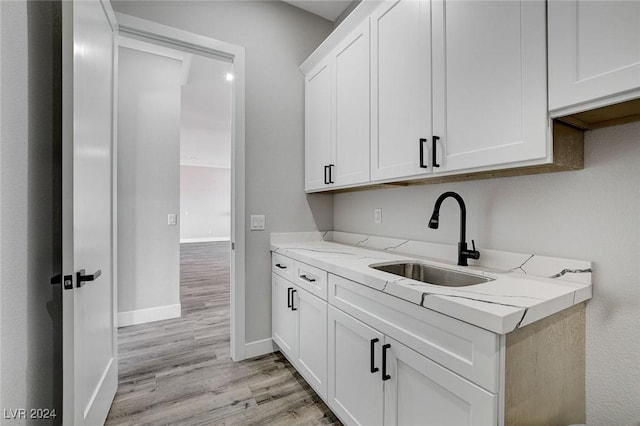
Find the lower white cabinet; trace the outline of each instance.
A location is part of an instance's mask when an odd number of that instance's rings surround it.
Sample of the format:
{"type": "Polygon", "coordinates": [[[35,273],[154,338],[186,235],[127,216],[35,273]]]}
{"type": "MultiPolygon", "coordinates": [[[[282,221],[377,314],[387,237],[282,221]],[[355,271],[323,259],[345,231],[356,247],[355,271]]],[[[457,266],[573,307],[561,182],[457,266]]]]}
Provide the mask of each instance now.
{"type": "Polygon", "coordinates": [[[296,319],[296,311],[292,310],[291,306],[291,294],[295,286],[290,282],[275,274],[272,274],[272,337],[275,343],[280,347],[281,351],[291,359],[296,355],[297,349],[298,322],[296,319]]]}
{"type": "Polygon", "coordinates": [[[323,399],[326,399],[327,389],[327,302],[326,302],[302,289],[295,293],[293,303],[297,313],[298,351],[295,360],[298,370],[323,399]]]}
{"type": "Polygon", "coordinates": [[[585,306],[581,304],[502,336],[374,290],[366,286],[329,273],[323,269],[274,253],[272,281],[272,339],[302,376],[346,425],[381,426],[473,426],[539,424],[543,425],[584,423],[584,362],[585,306]]]}
{"type": "Polygon", "coordinates": [[[272,338],[284,354],[306,380],[322,398],[326,400],[327,390],[327,302],[313,295],[305,290],[276,274],[272,274],[272,338]]]}
{"type": "Polygon", "coordinates": [[[497,397],[402,344],[334,307],[329,305],[329,383],[328,405],[348,425],[383,425],[387,426],[412,425],[454,426],[463,425],[497,425],[497,397]]]}
{"type": "Polygon", "coordinates": [[[385,335],[383,364],[385,376],[384,387],[384,426],[417,425],[449,426],[470,425],[497,425],[497,396],[488,392],[395,340],[385,335]]]}
{"type": "Polygon", "coordinates": [[[328,405],[346,425],[358,425],[375,426],[383,424],[383,385],[380,366],[381,362],[379,356],[384,336],[379,332],[356,319],[329,305],[328,354],[329,352],[328,405]],[[376,353],[378,358],[374,358],[376,353]]]}

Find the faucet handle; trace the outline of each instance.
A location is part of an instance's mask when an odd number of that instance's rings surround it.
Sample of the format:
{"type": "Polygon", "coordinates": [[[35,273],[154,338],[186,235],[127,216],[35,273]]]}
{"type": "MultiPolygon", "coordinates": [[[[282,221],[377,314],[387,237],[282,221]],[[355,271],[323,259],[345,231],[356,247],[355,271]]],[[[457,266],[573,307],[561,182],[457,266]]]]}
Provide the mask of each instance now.
{"type": "Polygon", "coordinates": [[[472,250],[468,251],[468,258],[470,258],[476,260],[480,258],[480,252],[476,250],[475,243],[475,242],[472,238],[472,250]]]}

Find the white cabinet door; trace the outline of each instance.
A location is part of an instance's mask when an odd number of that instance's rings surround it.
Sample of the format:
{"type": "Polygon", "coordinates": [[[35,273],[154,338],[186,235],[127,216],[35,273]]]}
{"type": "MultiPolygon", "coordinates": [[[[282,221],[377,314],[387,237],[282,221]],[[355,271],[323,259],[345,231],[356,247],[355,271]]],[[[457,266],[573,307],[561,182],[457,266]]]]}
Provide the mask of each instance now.
{"type": "Polygon", "coordinates": [[[329,320],[328,341],[328,404],[344,423],[352,425],[374,426],[383,424],[383,383],[381,379],[381,360],[379,356],[383,340],[383,335],[374,329],[333,307],[329,306],[328,314],[329,320]],[[372,373],[372,367],[379,369],[372,373]],[[370,357],[374,353],[374,360],[370,357]],[[373,345],[374,351],[370,350],[373,345]]]}
{"type": "Polygon", "coordinates": [[[334,87],[335,153],[333,165],[330,171],[332,180],[336,186],[368,182],[370,162],[369,155],[370,132],[369,91],[369,56],[370,51],[369,36],[369,22],[367,20],[348,37],[340,43],[334,51],[332,58],[334,62],[334,87]]]}
{"type": "Polygon", "coordinates": [[[385,381],[384,395],[385,399],[385,426],[414,425],[434,426],[485,425],[495,426],[497,422],[497,396],[486,391],[389,337],[384,342],[390,345],[386,351],[386,370],[390,378],[385,381]]]}
{"type": "Polygon", "coordinates": [[[609,96],[640,89],[640,1],[601,1],[555,0],[548,3],[549,61],[549,109],[553,110],[601,99],[609,96]]]}
{"type": "Polygon", "coordinates": [[[430,172],[431,161],[429,156],[432,132],[431,123],[431,26],[430,0],[399,0],[391,2],[385,2],[371,15],[371,37],[372,41],[371,60],[371,112],[372,116],[371,137],[371,180],[378,180],[410,176],[430,172]]]}
{"type": "Polygon", "coordinates": [[[331,64],[330,58],[327,58],[308,74],[305,79],[305,190],[310,191],[329,187],[328,168],[332,161],[333,134],[332,127],[332,87],[331,64]]]}
{"type": "Polygon", "coordinates": [[[298,370],[307,381],[324,400],[327,396],[327,302],[324,301],[302,289],[296,288],[294,304],[298,317],[298,353],[296,361],[298,370]]]}
{"type": "Polygon", "coordinates": [[[536,0],[504,1],[458,1],[434,0],[432,4],[433,42],[433,120],[434,134],[440,138],[437,148],[438,156],[443,155],[441,170],[447,171],[505,164],[526,160],[541,159],[547,157],[547,139],[548,127],[547,108],[545,2],[536,0]]]}
{"type": "Polygon", "coordinates": [[[282,278],[272,273],[272,336],[274,341],[291,361],[297,357],[297,346],[298,324],[296,312],[292,308],[292,300],[293,296],[291,294],[294,289],[294,285],[282,278]]]}

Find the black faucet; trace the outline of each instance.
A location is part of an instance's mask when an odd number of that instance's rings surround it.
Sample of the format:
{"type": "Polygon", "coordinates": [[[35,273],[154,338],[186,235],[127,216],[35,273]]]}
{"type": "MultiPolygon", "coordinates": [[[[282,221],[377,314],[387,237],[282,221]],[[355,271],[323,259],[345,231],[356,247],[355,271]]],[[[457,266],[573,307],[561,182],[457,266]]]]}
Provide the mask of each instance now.
{"type": "Polygon", "coordinates": [[[458,265],[463,266],[468,266],[467,259],[479,259],[480,255],[479,251],[475,250],[475,243],[472,239],[473,250],[468,250],[466,239],[466,207],[464,201],[460,195],[454,192],[444,192],[436,201],[433,212],[428,224],[428,227],[432,229],[438,229],[439,223],[439,213],[442,202],[447,198],[452,197],[457,201],[461,209],[460,222],[460,240],[458,244],[458,265]]]}

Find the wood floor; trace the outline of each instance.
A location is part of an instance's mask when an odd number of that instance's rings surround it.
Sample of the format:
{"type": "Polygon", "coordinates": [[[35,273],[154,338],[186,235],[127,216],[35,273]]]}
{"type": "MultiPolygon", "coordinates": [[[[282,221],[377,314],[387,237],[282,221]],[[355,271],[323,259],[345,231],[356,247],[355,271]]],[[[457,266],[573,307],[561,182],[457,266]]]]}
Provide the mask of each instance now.
{"type": "Polygon", "coordinates": [[[280,353],[266,355],[256,359],[234,363],[229,356],[230,329],[229,324],[229,254],[228,243],[194,243],[181,245],[181,290],[182,318],[119,328],[119,388],[105,425],[286,425],[341,424],[327,407],[280,353]]]}

